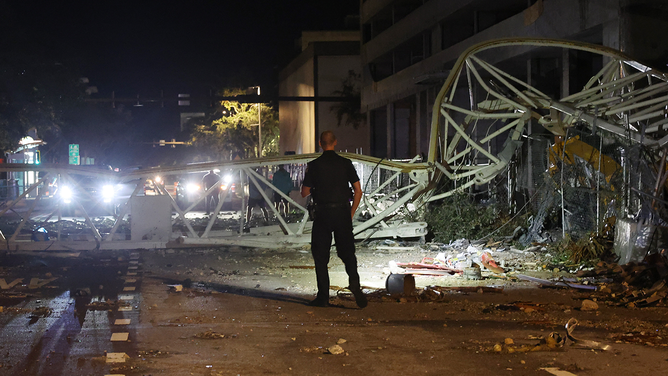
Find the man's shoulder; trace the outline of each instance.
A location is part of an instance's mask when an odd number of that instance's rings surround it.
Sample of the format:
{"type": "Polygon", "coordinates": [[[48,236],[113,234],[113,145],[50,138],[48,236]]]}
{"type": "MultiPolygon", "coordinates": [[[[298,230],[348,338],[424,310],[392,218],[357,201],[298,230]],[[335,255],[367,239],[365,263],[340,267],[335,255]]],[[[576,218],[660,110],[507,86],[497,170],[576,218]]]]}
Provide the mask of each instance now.
{"type": "Polygon", "coordinates": [[[343,156],[342,156],[337,153],[336,155],[336,159],[341,163],[350,164],[352,165],[352,160],[343,156]]]}

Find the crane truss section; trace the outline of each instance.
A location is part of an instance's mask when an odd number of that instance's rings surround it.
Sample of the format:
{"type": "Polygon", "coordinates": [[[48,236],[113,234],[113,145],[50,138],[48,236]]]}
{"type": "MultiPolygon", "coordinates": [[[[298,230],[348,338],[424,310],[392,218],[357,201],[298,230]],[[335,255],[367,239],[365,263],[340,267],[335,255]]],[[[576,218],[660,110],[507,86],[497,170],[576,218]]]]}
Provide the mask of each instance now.
{"type": "Polygon", "coordinates": [[[579,125],[631,144],[640,144],[651,149],[664,148],[668,140],[668,76],[632,59],[615,50],[601,46],[561,40],[513,38],[488,41],[469,48],[455,63],[434,104],[428,161],[438,169],[432,179],[439,180],[439,173],[454,183],[444,192],[430,192],[427,200],[432,201],[447,197],[475,185],[485,184],[502,172],[522,144],[528,122],[533,120],[558,137],[566,137],[569,128],[579,125]],[[601,56],[602,68],[594,74],[579,92],[560,98],[554,98],[502,69],[502,57],[550,50],[574,50],[601,56]]]}
{"type": "MultiPolygon", "coordinates": [[[[577,125],[653,149],[663,149],[668,142],[668,79],[665,74],[633,60],[616,50],[596,45],[559,40],[514,38],[488,41],[468,48],[454,64],[434,103],[432,115],[428,160],[395,161],[363,155],[341,153],[353,161],[360,177],[364,195],[354,219],[355,239],[390,237],[416,238],[426,235],[426,222],[411,222],[415,212],[427,203],[488,182],[503,172],[522,143],[527,123],[533,119],[556,136],[567,137],[568,129],[577,125]],[[501,50],[506,49],[519,53],[529,53],[544,48],[574,50],[601,55],[605,63],[578,93],[555,99],[502,69],[501,50]],[[443,191],[443,178],[452,183],[443,191]]],[[[0,235],[0,249],[15,251],[98,249],[125,249],[233,245],[253,247],[294,247],[310,243],[310,223],[305,205],[283,195],[298,212],[297,221],[282,217],[273,207],[270,193],[262,196],[273,212],[276,224],[254,228],[250,233],[243,232],[243,219],[239,219],[239,228],[226,231],[213,230],[217,218],[213,215],[203,229],[194,228],[192,216],[194,209],[204,198],[186,208],[180,207],[170,192],[158,187],[157,194],[168,198],[166,202],[172,211],[172,234],[168,240],[128,239],[118,232],[128,218],[131,197],[140,197],[146,180],[158,175],[169,176],[219,169],[240,177],[241,184],[266,184],[272,193],[278,190],[255,169],[282,164],[304,165],[320,154],[299,155],[137,170],[127,173],[95,172],[80,166],[0,165],[0,171],[15,172],[31,170],[40,172],[40,180],[26,189],[20,196],[1,204],[0,217],[13,211],[19,218],[12,232],[0,235]],[[55,218],[62,223],[62,210],[58,204],[50,206],[47,214],[37,215],[39,203],[51,200],[39,188],[50,176],[66,181],[75,175],[102,177],[118,183],[134,184],[133,194],[108,216],[113,219],[108,229],[102,232],[84,206],[77,204],[87,227],[85,240],[62,240],[60,231],[48,241],[33,241],[21,239],[26,228],[43,226],[55,218]]],[[[218,210],[228,192],[222,190],[218,210]]],[[[221,188],[216,185],[208,193],[221,188]]]]}
{"type": "MultiPolygon", "coordinates": [[[[316,158],[319,154],[300,155],[226,162],[212,162],[186,166],[144,169],[122,173],[99,171],[81,166],[0,164],[0,171],[15,173],[35,170],[41,178],[15,199],[4,202],[0,208],[0,217],[12,213],[17,217],[11,233],[0,234],[0,249],[12,251],[50,251],[100,249],[135,249],[229,245],[270,248],[297,247],[310,243],[311,222],[308,217],[308,210],[303,204],[279,191],[260,171],[280,164],[303,165],[316,158]],[[259,187],[267,208],[273,213],[271,223],[250,228],[245,232],[244,215],[248,202],[243,194],[240,207],[237,223],[222,230],[213,226],[223,220],[217,216],[203,217],[200,208],[208,193],[220,192],[220,199],[214,213],[220,212],[227,196],[232,194],[229,187],[223,188],[219,182],[186,207],[180,205],[172,192],[160,185],[154,185],[156,195],[165,198],[161,201],[171,213],[171,234],[168,239],[137,238],[127,232],[133,218],[140,218],[141,213],[131,211],[132,201],[146,196],[144,189],[146,182],[158,176],[165,177],[207,172],[211,170],[219,170],[236,177],[238,191],[245,192],[247,183],[259,187]],[[130,187],[131,193],[111,208],[100,205],[101,201],[79,184],[83,177],[130,187]],[[46,193],[45,183],[54,179],[61,185],[68,184],[73,190],[76,223],[83,224],[76,237],[66,233],[63,228],[70,220],[71,213],[65,213],[64,204],[57,193],[46,193]],[[273,205],[274,191],[286,199],[298,214],[283,216],[273,205]],[[50,227],[49,240],[37,241],[29,235],[33,229],[50,227]],[[91,203],[84,206],[83,201],[91,203]]],[[[412,203],[413,195],[426,188],[428,181],[427,165],[415,161],[392,161],[355,154],[340,153],[352,160],[366,190],[354,220],[354,234],[358,240],[385,237],[418,238],[426,235],[426,222],[406,222],[410,215],[416,208],[412,203]]]]}

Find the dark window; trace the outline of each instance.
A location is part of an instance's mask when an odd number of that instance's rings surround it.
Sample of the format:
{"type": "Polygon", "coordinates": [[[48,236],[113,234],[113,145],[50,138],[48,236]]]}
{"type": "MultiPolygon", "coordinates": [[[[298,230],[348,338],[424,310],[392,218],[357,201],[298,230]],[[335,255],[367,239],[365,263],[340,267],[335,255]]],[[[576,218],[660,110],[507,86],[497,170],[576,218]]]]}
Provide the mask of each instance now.
{"type": "Polygon", "coordinates": [[[383,158],[387,158],[387,114],[385,106],[370,112],[371,126],[371,155],[383,158]]]}
{"type": "Polygon", "coordinates": [[[423,60],[424,58],[424,39],[423,34],[419,34],[395,49],[395,73],[423,60]]]}
{"type": "Polygon", "coordinates": [[[368,42],[404,18],[424,4],[425,0],[399,0],[383,9],[370,19],[367,23],[362,26],[363,32],[363,44],[368,42]]]}
{"type": "Polygon", "coordinates": [[[371,36],[372,30],[371,23],[366,23],[362,25],[362,43],[366,43],[370,41],[371,40],[371,36]]]}
{"type": "Polygon", "coordinates": [[[383,79],[392,75],[394,71],[393,68],[393,56],[392,52],[382,56],[369,64],[370,71],[373,81],[379,81],[383,79]]]}
{"type": "Polygon", "coordinates": [[[397,1],[394,5],[394,21],[395,23],[399,21],[407,16],[415,10],[422,6],[424,2],[423,0],[403,0],[397,1]]]}
{"type": "Polygon", "coordinates": [[[431,31],[427,31],[423,33],[423,52],[424,58],[429,58],[432,54],[432,38],[431,31]]]}
{"type": "Polygon", "coordinates": [[[442,49],[446,49],[474,35],[474,19],[472,11],[463,11],[457,13],[443,22],[442,25],[442,49]]]}

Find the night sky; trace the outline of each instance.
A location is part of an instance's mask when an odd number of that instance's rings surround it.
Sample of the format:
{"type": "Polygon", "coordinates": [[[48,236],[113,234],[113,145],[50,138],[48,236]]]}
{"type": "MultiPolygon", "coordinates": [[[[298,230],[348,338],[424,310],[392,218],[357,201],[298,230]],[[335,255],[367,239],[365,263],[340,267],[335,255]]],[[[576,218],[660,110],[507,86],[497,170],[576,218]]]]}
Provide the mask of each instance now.
{"type": "Polygon", "coordinates": [[[167,1],[49,1],[11,0],[0,3],[0,29],[4,45],[16,50],[28,52],[37,50],[45,56],[52,56],[66,64],[74,66],[99,89],[99,96],[108,97],[113,90],[117,97],[158,96],[161,89],[165,94],[225,86],[234,77],[251,77],[254,82],[271,90],[275,90],[279,70],[295,55],[294,41],[303,30],[335,30],[344,28],[344,16],[358,13],[359,0],[287,0],[201,1],[197,0],[167,1]]]}
{"type": "MultiPolygon", "coordinates": [[[[88,113],[62,113],[59,136],[39,133],[47,141],[49,150],[42,150],[45,161],[56,162],[67,159],[67,144],[81,144],[81,156],[95,156],[96,163],[124,166],[161,164],[167,154],[180,163],[192,162],[192,157],[179,155],[191,149],[151,147],[153,143],[163,139],[187,140],[189,136],[180,130],[180,112],[201,112],[213,103],[208,96],[220,89],[235,87],[261,86],[263,96],[277,96],[278,73],[298,52],[294,42],[305,31],[344,29],[346,16],[359,14],[359,0],[246,0],[240,1],[164,0],[142,1],[64,0],[60,1],[0,0],[0,53],[11,61],[26,62],[26,75],[43,67],[62,65],[71,77],[86,77],[99,91],[90,98],[104,101],[112,96],[129,100],[116,102],[117,113],[130,114],[122,129],[103,118],[86,117],[88,113]],[[179,92],[192,95],[191,107],[176,106],[176,99],[179,92]],[[160,98],[161,92],[168,101],[164,106],[144,100],[141,107],[133,98],[160,98]],[[106,147],[98,147],[102,141],[106,147]]],[[[112,108],[106,102],[96,108],[112,108]]]]}

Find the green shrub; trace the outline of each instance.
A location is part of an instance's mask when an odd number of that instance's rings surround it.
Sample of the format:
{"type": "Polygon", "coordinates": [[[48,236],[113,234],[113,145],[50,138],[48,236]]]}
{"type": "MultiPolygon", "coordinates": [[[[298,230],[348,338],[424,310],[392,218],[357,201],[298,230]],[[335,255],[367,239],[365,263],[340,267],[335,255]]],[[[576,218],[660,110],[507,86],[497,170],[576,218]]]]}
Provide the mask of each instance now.
{"type": "Polygon", "coordinates": [[[426,212],[425,219],[431,232],[434,234],[434,241],[443,243],[447,243],[453,240],[464,238],[472,240],[478,239],[487,235],[495,229],[495,225],[499,217],[500,211],[498,207],[492,204],[486,205],[477,204],[464,193],[460,193],[446,198],[441,202],[437,204],[433,204],[426,212]]]}

